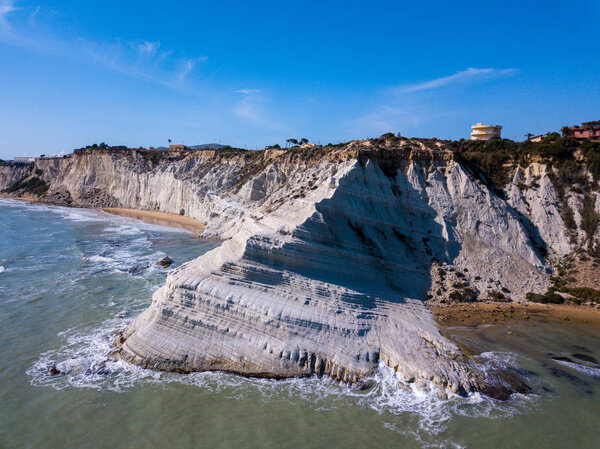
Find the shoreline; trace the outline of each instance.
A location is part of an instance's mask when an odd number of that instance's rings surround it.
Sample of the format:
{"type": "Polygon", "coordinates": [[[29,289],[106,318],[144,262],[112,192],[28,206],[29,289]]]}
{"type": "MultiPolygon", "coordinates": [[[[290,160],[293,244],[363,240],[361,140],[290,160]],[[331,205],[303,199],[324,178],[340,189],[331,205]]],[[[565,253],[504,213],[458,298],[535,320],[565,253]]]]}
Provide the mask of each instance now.
{"type": "MultiPolygon", "coordinates": [[[[150,211],[138,209],[108,207],[99,209],[85,208],[91,210],[99,210],[114,215],[123,217],[136,219],[146,223],[156,225],[174,228],[184,229],[193,233],[198,236],[204,232],[205,226],[197,220],[192,218],[173,213],[154,211],[150,211]]],[[[27,202],[32,204],[53,205],[53,204],[39,201],[35,198],[23,197],[14,197],[3,194],[0,194],[0,198],[5,199],[27,202]]],[[[79,207],[67,206],[63,206],[77,209],[79,207]]]]}
{"type": "Polygon", "coordinates": [[[5,199],[18,201],[22,201],[29,202],[35,204],[45,204],[38,201],[36,201],[36,199],[32,197],[22,197],[24,196],[19,197],[15,197],[2,193],[0,193],[0,199],[5,199]]]}
{"type": "Polygon", "coordinates": [[[467,303],[442,307],[430,305],[429,309],[433,314],[437,323],[440,327],[459,326],[472,326],[502,324],[511,320],[522,320],[529,321],[532,326],[538,320],[561,322],[573,321],[587,324],[600,325],[600,308],[579,305],[523,303],[467,303]]]}
{"type": "Polygon", "coordinates": [[[192,218],[173,213],[123,208],[102,208],[101,210],[110,214],[130,218],[137,219],[146,223],[156,225],[185,229],[193,233],[198,236],[205,230],[205,226],[200,222],[192,218]]]}

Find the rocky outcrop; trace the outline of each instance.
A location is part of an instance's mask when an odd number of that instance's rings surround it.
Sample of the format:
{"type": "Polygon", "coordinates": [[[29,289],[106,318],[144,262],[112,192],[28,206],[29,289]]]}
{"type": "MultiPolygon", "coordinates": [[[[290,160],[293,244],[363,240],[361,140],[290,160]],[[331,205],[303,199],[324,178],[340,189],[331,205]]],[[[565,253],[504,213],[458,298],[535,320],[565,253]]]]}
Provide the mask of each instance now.
{"type": "Polygon", "coordinates": [[[537,234],[538,241],[549,248],[554,254],[562,256],[572,251],[573,245],[569,238],[569,232],[562,220],[560,210],[561,206],[556,189],[550,177],[551,167],[546,164],[534,163],[525,168],[517,166],[510,184],[505,187],[508,204],[514,208],[528,221],[527,225],[537,234]]]}
{"type": "Polygon", "coordinates": [[[0,191],[8,189],[14,184],[27,177],[32,175],[34,167],[33,164],[19,163],[9,163],[0,161],[0,191]]]}
{"type": "Polygon", "coordinates": [[[221,246],[169,272],[166,284],[154,294],[151,305],[119,336],[119,357],[147,367],[174,371],[223,370],[252,376],[283,377],[323,373],[351,383],[373,374],[380,361],[402,372],[407,379],[423,379],[461,393],[481,388],[481,378],[463,363],[459,348],[441,335],[423,300],[429,295],[449,295],[434,285],[440,269],[450,266],[460,277],[453,289],[475,293],[500,290],[511,299],[521,300],[527,291],[542,292],[548,288],[551,269],[546,260],[547,253],[566,254],[573,244],[566,238],[551,180],[541,166],[517,171],[504,199],[496,195],[453,158],[453,154],[441,144],[404,139],[382,139],[321,148],[246,152],[204,151],[156,154],[139,151],[84,150],[43,170],[50,187],[45,200],[57,202],[66,197],[69,204],[81,206],[117,206],[179,213],[180,209],[206,224],[205,235],[225,239],[221,246]],[[521,189],[527,181],[538,186],[521,189]]]}

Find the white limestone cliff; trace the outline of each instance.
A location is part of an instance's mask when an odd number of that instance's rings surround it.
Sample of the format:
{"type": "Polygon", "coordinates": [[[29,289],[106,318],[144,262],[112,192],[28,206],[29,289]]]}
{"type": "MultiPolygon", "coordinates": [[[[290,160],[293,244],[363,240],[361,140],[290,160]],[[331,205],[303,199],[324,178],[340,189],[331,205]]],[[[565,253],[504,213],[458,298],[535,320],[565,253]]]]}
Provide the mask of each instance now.
{"type": "Polygon", "coordinates": [[[429,145],[406,139],[398,141],[355,141],[345,146],[306,150],[269,150],[261,152],[225,154],[213,151],[176,153],[154,160],[140,152],[82,151],[71,158],[43,167],[45,180],[50,184],[47,200],[82,206],[116,206],[184,213],[207,224],[205,235],[225,239],[221,246],[171,271],[164,286],[154,294],[151,305],[119,337],[119,357],[147,367],[175,371],[222,370],[253,376],[286,377],[317,373],[352,382],[373,374],[379,360],[398,370],[408,379],[426,379],[459,393],[480,389],[481,379],[464,362],[459,348],[441,335],[423,300],[432,288],[432,268],[436,263],[454,267],[478,291],[505,288],[516,301],[529,291],[541,292],[547,289],[551,270],[544,258],[542,246],[559,255],[571,250],[558,209],[554,188],[542,165],[516,171],[504,201],[466,171],[441,144],[429,145]],[[522,191],[517,185],[535,178],[539,186],[522,191]]]}

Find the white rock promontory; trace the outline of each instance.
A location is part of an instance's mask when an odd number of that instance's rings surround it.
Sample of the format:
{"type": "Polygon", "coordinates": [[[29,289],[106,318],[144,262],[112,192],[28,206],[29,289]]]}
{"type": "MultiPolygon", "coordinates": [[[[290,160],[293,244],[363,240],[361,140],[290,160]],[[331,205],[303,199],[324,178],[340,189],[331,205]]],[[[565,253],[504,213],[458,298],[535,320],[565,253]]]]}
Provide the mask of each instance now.
{"type": "Polygon", "coordinates": [[[522,299],[527,291],[542,292],[548,288],[550,270],[545,261],[544,250],[560,256],[571,250],[547,166],[533,164],[527,169],[518,168],[506,190],[506,200],[496,195],[464,168],[442,144],[406,139],[355,141],[346,145],[256,152],[216,151],[152,153],[133,150],[80,150],[71,158],[35,164],[50,187],[45,199],[82,207],[112,206],[180,213],[204,222],[207,236],[223,238],[221,246],[171,271],[164,286],[154,294],[151,305],[124,330],[118,341],[119,357],[149,368],[180,371],[218,370],[276,378],[323,373],[350,382],[372,375],[380,361],[417,380],[428,380],[459,393],[481,388],[480,377],[469,368],[457,346],[442,336],[423,300],[434,290],[432,275],[440,267],[451,267],[469,285],[483,292],[500,289],[514,300],[522,299]]]}

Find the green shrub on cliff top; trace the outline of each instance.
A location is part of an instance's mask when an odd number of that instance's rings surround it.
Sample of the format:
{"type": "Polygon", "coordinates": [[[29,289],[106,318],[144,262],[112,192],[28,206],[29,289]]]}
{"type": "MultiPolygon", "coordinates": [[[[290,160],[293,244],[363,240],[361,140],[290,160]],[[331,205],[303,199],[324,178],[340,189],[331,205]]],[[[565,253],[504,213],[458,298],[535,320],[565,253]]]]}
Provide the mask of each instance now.
{"type": "Polygon", "coordinates": [[[498,193],[509,182],[509,175],[514,167],[520,165],[527,166],[532,160],[539,160],[551,164],[558,172],[556,176],[562,186],[571,186],[578,183],[587,188],[587,180],[583,175],[581,168],[587,168],[594,178],[596,189],[600,176],[600,142],[585,141],[581,142],[571,138],[561,138],[557,133],[553,133],[540,142],[527,141],[523,142],[515,142],[504,139],[494,139],[486,141],[473,141],[463,139],[450,143],[458,159],[483,181],[498,193]],[[575,154],[578,150],[582,156],[581,160],[576,159],[575,154]]]}

